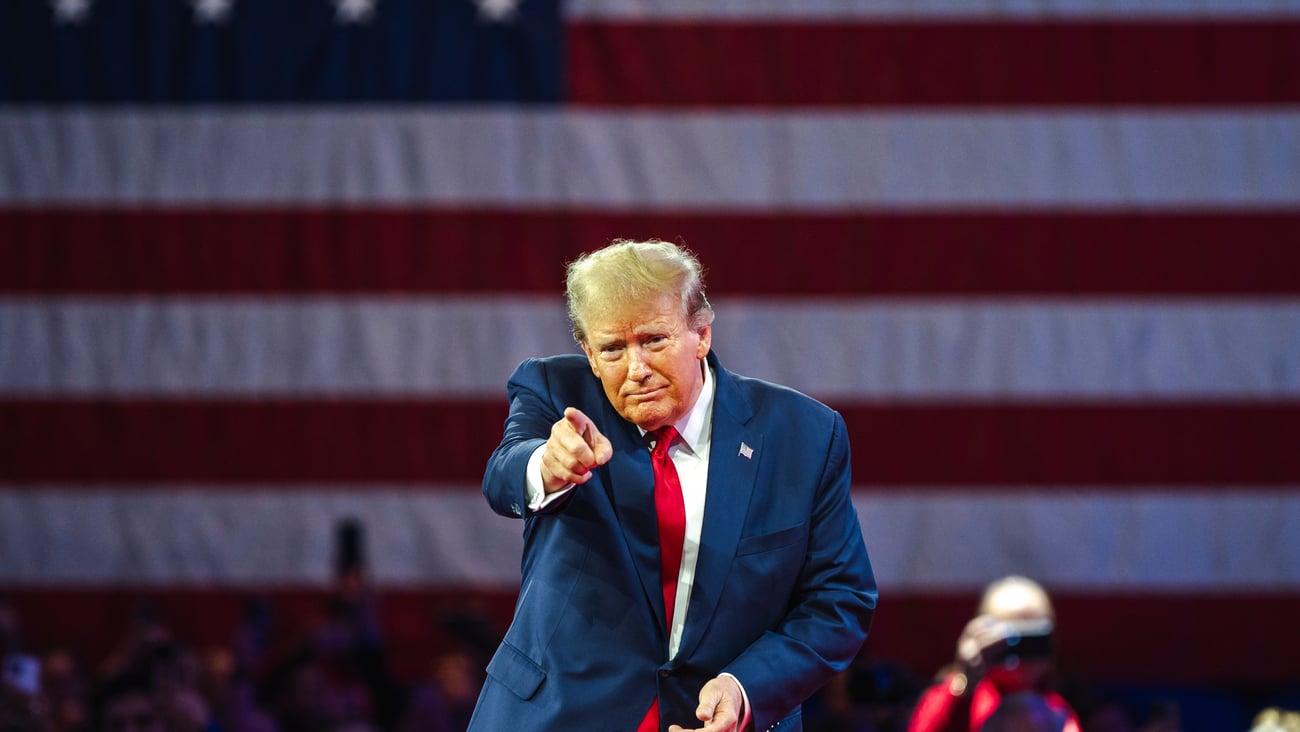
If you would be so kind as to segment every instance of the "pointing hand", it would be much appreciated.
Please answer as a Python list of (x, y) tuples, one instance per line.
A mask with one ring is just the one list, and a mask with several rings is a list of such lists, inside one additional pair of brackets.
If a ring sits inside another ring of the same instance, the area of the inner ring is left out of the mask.
[(612, 456), (612, 447), (609, 441), (598, 429), (593, 421), (580, 410), (570, 407), (565, 409), (564, 416), (553, 425), (542, 455), (541, 468), (544, 490), (549, 494), (569, 484), (582, 484), (590, 480), (590, 469), (605, 464)]

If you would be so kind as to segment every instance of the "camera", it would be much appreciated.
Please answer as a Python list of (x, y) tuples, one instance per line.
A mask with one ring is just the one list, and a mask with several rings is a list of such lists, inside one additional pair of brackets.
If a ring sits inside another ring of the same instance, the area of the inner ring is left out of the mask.
[(986, 669), (1000, 666), (1015, 667), (1024, 661), (1050, 658), (1054, 654), (1053, 625), (1050, 620), (1042, 619), (1032, 620), (1008, 620), (997, 623), (993, 629), (994, 639), (980, 650), (977, 664)]

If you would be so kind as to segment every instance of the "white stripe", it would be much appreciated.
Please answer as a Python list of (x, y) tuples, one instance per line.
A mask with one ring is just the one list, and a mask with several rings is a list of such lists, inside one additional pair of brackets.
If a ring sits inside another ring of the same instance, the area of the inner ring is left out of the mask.
[(805, 21), (888, 18), (998, 19), (1075, 18), (1172, 18), (1266, 16), (1300, 16), (1300, 3), (1296, 0), (798, 0), (709, 0), (568, 0), (565, 14), (571, 18), (621, 20), (737, 20), (782, 19)]
[(0, 300), (0, 378), (0, 393), (140, 395), (417, 395), (482, 394), (502, 398), (509, 373), (525, 357), (575, 350), (562, 304), (496, 296), (479, 299), (292, 299), (263, 301), (247, 299), (166, 299)]
[[(717, 298), (713, 343), (725, 366), (832, 400), (989, 398), (1146, 400), (1202, 398), (1267, 399), (1300, 397), (1300, 300), (903, 300), (749, 299)], [(438, 298), (312, 298), (294, 299), (74, 298), (0, 298), (0, 394), (64, 396), (401, 396), (501, 398), (509, 372), (525, 357), (576, 351), (558, 294), (555, 298), (458, 297)]]
[(159, 584), (326, 584), (332, 576), (334, 526), (342, 519), (357, 519), (365, 527), (367, 564), (379, 583), (493, 587), (517, 585), (523, 523), (495, 516), (475, 488), (425, 491), (375, 486), (344, 490), (318, 487), (206, 488), (201, 486), (117, 487), (88, 490), (54, 487), (9, 489), (0, 486), (0, 583)]
[(1293, 109), (1267, 111), (1040, 111), (684, 113), (390, 109), (384, 111), (325, 109), (272, 111), (24, 109), (0, 112), (0, 190), (0, 205), (150, 205), (165, 206), (390, 204), (667, 209), (751, 209), (830, 210), (872, 207), (899, 209), (934, 207), (1005, 208), (1295, 207), (1300, 204), (1300, 112)]
[[(382, 586), (517, 588), (522, 523), (492, 514), (475, 487), (424, 490), (366, 487), (351, 491), (304, 486), (238, 490), (192, 486), (104, 489), (0, 488), (0, 582), (26, 584), (323, 585), (330, 580), (333, 526), (344, 517), (359, 519), (365, 528), (369, 568)], [(974, 589), (999, 575), (1022, 572), (1057, 588), (1148, 591), (1192, 588), (1218, 590), (1261, 588), (1278, 591), (1300, 590), (1300, 487), (1261, 492), (1220, 487), (1138, 488), (1121, 492), (1053, 489), (1041, 492), (877, 489), (855, 493), (855, 503), (879, 582), (886, 591)]]
[(1043, 579), (1049, 585), (1082, 589), (1167, 590), (1192, 588), (1293, 590), (1300, 588), (1300, 491), (1257, 491), (1232, 487), (1180, 487), (1164, 490), (1142, 487), (1113, 491), (1053, 489), (1045, 493), (887, 489), (856, 496), (855, 503), (882, 588), (909, 590), (960, 587), (976, 589), (995, 578), (1014, 573)]

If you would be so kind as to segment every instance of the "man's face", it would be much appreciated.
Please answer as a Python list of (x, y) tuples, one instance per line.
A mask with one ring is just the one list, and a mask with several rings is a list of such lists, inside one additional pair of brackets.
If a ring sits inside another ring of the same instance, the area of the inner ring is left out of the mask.
[(582, 347), (610, 402), (625, 419), (648, 431), (678, 422), (693, 406), (703, 387), (702, 361), (710, 350), (711, 326), (696, 330), (690, 328), (677, 299), (667, 295), (651, 304), (628, 305), (611, 312), (595, 313), (585, 318), (586, 339)]

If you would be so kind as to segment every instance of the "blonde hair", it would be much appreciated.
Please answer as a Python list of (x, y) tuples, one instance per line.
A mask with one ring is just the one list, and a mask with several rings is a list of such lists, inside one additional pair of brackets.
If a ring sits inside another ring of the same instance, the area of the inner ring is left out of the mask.
[(703, 269), (695, 255), (685, 248), (660, 240), (636, 241), (619, 239), (601, 249), (584, 254), (568, 265), (566, 277), (566, 299), (574, 340), (581, 343), (587, 340), (583, 317), (597, 308), (614, 308), (619, 303), (641, 303), (667, 295), (680, 299), (682, 313), (693, 328), (700, 329), (712, 323), (713, 311), (705, 296)]

